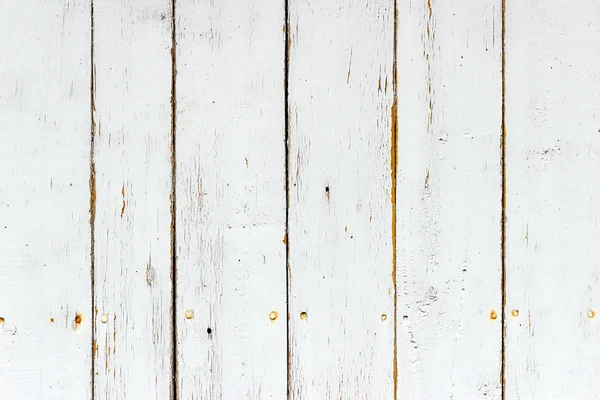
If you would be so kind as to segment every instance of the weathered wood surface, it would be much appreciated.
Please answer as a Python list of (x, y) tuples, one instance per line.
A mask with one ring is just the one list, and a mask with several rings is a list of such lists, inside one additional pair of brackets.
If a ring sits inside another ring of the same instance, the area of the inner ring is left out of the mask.
[(232, 0), (214, 2), (179, 0), (176, 7), (177, 47), (176, 177), (177, 193), (177, 335), (178, 389), (180, 399), (280, 399), (286, 397), (286, 247), (284, 243), (286, 207), (285, 193), (284, 88), (284, 3), (263, 0), (244, 3)]
[(391, 164), (393, 145), (393, 97), (394, 11), (392, 2), (332, 1), (324, 3), (292, 2), (289, 12), (289, 242), (290, 394), (294, 399), (359, 398), (392, 398), (394, 389), (394, 282), (392, 232), (393, 186)]
[(128, 398), (151, 399), (167, 399), (171, 390), (172, 348), (170, 225), (171, 221), (171, 104), (171, 6), (167, 0), (117, 2), (110, 0), (95, 0), (93, 11), (93, 88), (94, 130), (93, 134), (94, 192), (94, 391), (97, 398), (122, 399)]
[(600, 146), (598, 63), (600, 59), (600, 6), (592, 1), (489, 0), (444, 2), (439, 0), (225, 1), (176, 0), (0, 1), (0, 398), (12, 399), (501, 399), (597, 399), (599, 246), (597, 162)]
[(86, 4), (64, 0), (46, 1), (27, 0), (22, 2), (0, 1), (0, 316), (0, 399), (89, 399), (91, 392), (91, 300), (89, 199), (90, 127), (90, 11)]
[(502, 134), (502, 5), (500, 0), (448, 1), (398, 2), (398, 137), (397, 232), (398, 292), (397, 319), (399, 374), (398, 399), (497, 399), (501, 396), (502, 268), (501, 242), (502, 201), (501, 144)]
[(600, 239), (600, 182), (598, 178), (600, 155), (600, 78), (598, 74), (600, 59), (600, 3), (580, 0), (567, 3), (559, 1), (527, 1), (507, 0), (506, 9), (506, 282), (506, 399), (598, 399), (597, 379), (600, 353), (600, 334), (598, 322)]

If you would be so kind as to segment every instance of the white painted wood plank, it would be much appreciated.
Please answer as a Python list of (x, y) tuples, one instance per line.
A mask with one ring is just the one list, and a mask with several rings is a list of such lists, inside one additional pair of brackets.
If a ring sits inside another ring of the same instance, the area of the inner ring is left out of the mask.
[(507, 268), (506, 399), (599, 399), (597, 380), (600, 352), (599, 309), (600, 289), (599, 285), (600, 231), (598, 164), (600, 159), (600, 78), (597, 73), (600, 60), (600, 3), (588, 0), (564, 1), (506, 1), (506, 152), (507, 190), (506, 200)]
[(502, 274), (501, 253), (502, 177), (501, 171), (502, 49), (501, 0), (439, 2), (441, 1), (399, 1), (398, 20), (398, 176), (397, 194), (398, 216), (397, 230), (398, 290), (397, 314), (399, 375), (398, 399), (500, 399)]
[(0, 3), (0, 140), (0, 397), (8, 399), (89, 399), (91, 386), (91, 302), (89, 192), (90, 106), (90, 11), (88, 2), (55, 1), (51, 2), (29, 0), (20, 2), (6, 1)]
[(284, 3), (263, 0), (251, 2), (178, 0), (176, 13), (177, 29), (177, 279), (178, 377), (179, 397), (183, 399), (286, 399), (286, 321), (285, 206), (284, 83)]
[(94, 0), (95, 133), (96, 208), (95, 229), (95, 377), (95, 398), (126, 399), (168, 399), (171, 391), (171, 347), (172, 341), (170, 227), (171, 165), (170, 161), (171, 125), (171, 6), (169, 0), (135, 1)]
[(394, 48), (394, 9), (391, 1), (335, 1), (322, 2), (290, 1), (289, 112), (290, 116), (289, 159), (290, 198), (289, 219), (290, 307), (291, 399), (361, 398), (392, 399), (394, 389), (394, 291), (393, 282), (391, 149), (392, 145), (392, 75)]

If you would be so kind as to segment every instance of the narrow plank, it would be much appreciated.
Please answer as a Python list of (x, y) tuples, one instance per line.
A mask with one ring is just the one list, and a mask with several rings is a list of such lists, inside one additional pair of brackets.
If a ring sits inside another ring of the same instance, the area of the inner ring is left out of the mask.
[(94, 0), (95, 133), (96, 208), (95, 229), (95, 365), (95, 393), (97, 398), (124, 399), (168, 399), (171, 391), (171, 346), (172, 342), (171, 317), (170, 195), (172, 191), (170, 154), (171, 104), (171, 6), (168, 0), (134, 1)]
[(181, 399), (286, 399), (286, 317), (285, 210), (284, 77), (284, 3), (264, 0), (251, 2), (178, 0), (176, 9), (177, 33), (177, 197), (177, 280), (178, 390)]
[(600, 78), (598, 74), (600, 59), (600, 3), (588, 0), (564, 1), (506, 1), (506, 160), (507, 182), (506, 207), (507, 300), (506, 309), (506, 395), (508, 399), (598, 399), (597, 371), (600, 354), (598, 262), (600, 258), (600, 224), (598, 206), (600, 202), (600, 182), (597, 177), (600, 154)]
[(394, 2), (380, 0), (367, 2), (334, 0), (326, 2), (291, 1), (289, 12), (290, 45), (289, 72), (289, 183), (289, 232), (290, 394), (293, 399), (359, 398), (392, 399), (394, 390), (394, 300), (392, 249), (392, 173), (391, 169), (394, 33)]
[(90, 95), (90, 11), (88, 2), (26, 0), (20, 2), (0, 1), (0, 86), (0, 257), (0, 397), (8, 399), (82, 399), (91, 397), (91, 299), (89, 199)]
[(501, 139), (502, 91), (502, 0), (440, 2), (432, 0), (400, 1), (398, 13), (398, 180), (397, 191), (398, 219), (397, 227), (398, 293), (397, 313), (399, 376), (398, 399), (500, 399), (502, 276), (501, 232), (502, 207)]

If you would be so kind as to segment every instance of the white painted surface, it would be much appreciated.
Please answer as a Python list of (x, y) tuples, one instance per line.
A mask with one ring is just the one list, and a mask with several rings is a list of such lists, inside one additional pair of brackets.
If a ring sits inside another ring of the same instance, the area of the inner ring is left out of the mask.
[(171, 165), (170, 161), (171, 97), (171, 8), (169, 0), (129, 1), (95, 0), (94, 5), (95, 129), (96, 210), (95, 227), (95, 336), (97, 351), (95, 357), (95, 398), (122, 399), (169, 399), (171, 381), (172, 344), (170, 228)]
[[(0, 399), (84, 399), (90, 396), (91, 343), (90, 236), (89, 212), (90, 60), (89, 9), (86, 4), (59, 0), (50, 2), (29, 0), (20, 2), (0, 1), (0, 194), (0, 318)], [(79, 312), (81, 319), (79, 325), (74, 322)]]
[(289, 112), (290, 116), (289, 167), (290, 196), (289, 203), (289, 276), (291, 379), (290, 394), (293, 399), (331, 399), (393, 398), (393, 345), (394, 329), (392, 245), (391, 159), (391, 128), (394, 9), (390, 1), (350, 1), (310, 2), (291, 1), (290, 8)]
[[(405, 0), (391, 1), (289, 0), (287, 36), (285, 2), (176, 0), (176, 147), (172, 149), (172, 3), (168, 0), (93, 0), (94, 40), (91, 36), (91, 2), (0, 1), (0, 399), (90, 399), (183, 399), (501, 399), (502, 354), (502, 0), (467, 1)], [(505, 29), (506, 220), (505, 399), (597, 399), (599, 247), (597, 162), (600, 156), (599, 110), (600, 6), (591, 0), (506, 0)], [(285, 38), (289, 47), (288, 224), (286, 228)], [(177, 283), (175, 327), (172, 313), (171, 230), (176, 229)], [(176, 209), (172, 207), (172, 162), (176, 168)], [(90, 97), (92, 41), (96, 88)], [(396, 54), (397, 91), (392, 77)]]
[[(397, 232), (398, 288), (397, 316), (399, 373), (398, 399), (499, 399), (501, 391), (501, 231), (501, 192), (502, 188), (501, 157), (502, 41), (501, 0), (470, 1), (461, 0), (450, 2), (428, 1), (400, 1), (398, 13), (398, 174), (397, 196), (398, 216)], [(492, 310), (497, 314), (495, 319), (489, 318)]]
[[(507, 262), (507, 331), (506, 335), (507, 399), (598, 399), (597, 377), (600, 353), (599, 314), (599, 290), (600, 228), (598, 206), (600, 199), (599, 163), (600, 159), (600, 79), (597, 72), (600, 59), (600, 3), (593, 1), (523, 1), (508, 0), (506, 6), (506, 60)], [(511, 316), (512, 310), (519, 310), (518, 318)], [(590, 311), (596, 312), (594, 318), (587, 317)]]
[[(177, 266), (178, 387), (180, 399), (284, 399), (286, 395), (286, 247), (283, 242), (285, 230), (284, 55), (284, 3), (267, 1), (242, 2), (231, 0), (215, 2), (180, 0), (177, 4)], [(271, 312), (279, 313), (275, 321), (268, 318)]]

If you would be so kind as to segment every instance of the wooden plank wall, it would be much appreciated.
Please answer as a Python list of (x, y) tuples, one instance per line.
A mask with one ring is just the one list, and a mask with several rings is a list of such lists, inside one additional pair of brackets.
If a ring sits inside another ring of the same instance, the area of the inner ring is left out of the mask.
[(597, 66), (600, 61), (600, 6), (592, 0), (353, 0), (309, 1), (174, 0), (0, 1), (0, 399), (596, 399), (600, 335), (598, 317), (600, 238), (598, 172), (600, 168), (600, 98)]

